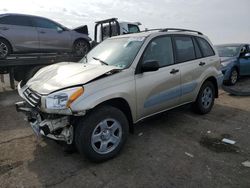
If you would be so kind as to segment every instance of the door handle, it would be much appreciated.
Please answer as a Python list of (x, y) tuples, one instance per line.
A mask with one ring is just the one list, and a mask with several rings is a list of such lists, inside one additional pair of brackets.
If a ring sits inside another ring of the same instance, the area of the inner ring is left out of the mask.
[(174, 74), (180, 71), (177, 69), (172, 69), (170, 72), (170, 74)]
[(47, 33), (44, 31), (40, 31), (41, 34)]
[(203, 66), (207, 63), (204, 62), (201, 62), (200, 61), (199, 66)]
[(5, 27), (0, 27), (1, 30), (9, 30), (9, 28)]

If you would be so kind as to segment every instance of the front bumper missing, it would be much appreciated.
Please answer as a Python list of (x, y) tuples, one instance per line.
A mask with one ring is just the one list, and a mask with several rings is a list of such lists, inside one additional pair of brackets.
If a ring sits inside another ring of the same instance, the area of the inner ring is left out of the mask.
[(26, 101), (16, 102), (16, 110), (19, 112), (23, 112), (26, 116), (26, 120), (30, 123), (31, 127), (35, 133), (38, 137), (42, 137), (44, 136), (50, 138), (54, 140), (64, 141), (68, 144), (71, 144), (73, 141), (73, 127), (70, 123), (69, 120), (69, 116), (62, 116), (51, 118), (51, 117), (46, 119), (41, 114), (36, 108), (32, 107), (25, 102)]

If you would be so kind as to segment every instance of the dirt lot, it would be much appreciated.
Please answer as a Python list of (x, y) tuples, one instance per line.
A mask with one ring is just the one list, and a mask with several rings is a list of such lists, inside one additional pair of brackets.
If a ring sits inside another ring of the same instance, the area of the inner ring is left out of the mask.
[[(250, 187), (250, 168), (244, 167), (241, 163), (250, 159), (250, 97), (233, 97), (224, 92), (220, 92), (220, 99), (217, 100), (213, 110), (210, 114), (203, 116), (197, 115), (191, 112), (187, 106), (162, 114), (136, 125), (135, 134), (129, 136), (126, 146), (118, 157), (110, 161), (100, 164), (95, 164), (91, 163), (77, 153), (71, 154), (67, 154), (63, 152), (61, 147), (52, 141), (38, 141), (29, 127), (27, 123), (23, 120), (24, 116), (16, 112), (13, 103), (19, 99), (15, 91), (11, 91), (0, 93), (0, 187), (98, 187), (206, 187), (210, 188), (221, 187), (236, 187), (245, 188)], [(209, 142), (209, 138), (219, 138), (221, 137), (227, 137), (236, 141), (235, 147), (229, 148), (224, 148), (224, 145)]]

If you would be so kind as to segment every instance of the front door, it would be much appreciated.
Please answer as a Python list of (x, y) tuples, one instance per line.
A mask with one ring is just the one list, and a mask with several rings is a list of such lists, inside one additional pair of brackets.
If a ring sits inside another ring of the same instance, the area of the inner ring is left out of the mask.
[(149, 72), (139, 73), (135, 75), (136, 88), (137, 106), (137, 118), (140, 119), (142, 118), (178, 105), (180, 99), (181, 93), (181, 87), (180, 72), (179, 65), (174, 64), (173, 51), (172, 44), (170, 36), (162, 36), (154, 39), (149, 43), (138, 66), (142, 63), (149, 60), (157, 60), (161, 68), (158, 70), (153, 72)]
[(68, 31), (63, 28), (59, 25), (47, 19), (37, 17), (33, 17), (32, 19), (35, 26), (36, 26), (38, 33), (40, 45), (40, 50), (43, 51), (68, 51), (72, 49), (72, 43), (70, 42), (71, 40), (70, 31)]
[(39, 46), (38, 35), (36, 28), (32, 26), (29, 16), (15, 15), (7, 15), (9, 16), (5, 16), (0, 19), (0, 33), (2, 33), (11, 43), (14, 49), (14, 51), (24, 52), (35, 51), (39, 50)]
[(250, 56), (244, 56), (247, 52), (247, 54), (250, 53), (250, 46), (248, 46), (248, 47), (245, 54), (244, 54), (239, 58), (240, 68), (240, 75), (250, 75)]

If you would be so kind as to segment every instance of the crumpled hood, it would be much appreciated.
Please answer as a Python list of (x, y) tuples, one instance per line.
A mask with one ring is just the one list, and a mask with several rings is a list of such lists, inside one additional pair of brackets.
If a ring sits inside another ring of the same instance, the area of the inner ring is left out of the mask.
[(78, 85), (82, 85), (100, 76), (113, 70), (118, 69), (116, 68), (118, 67), (95, 64), (88, 64), (68, 62), (61, 62), (63, 63), (54, 64), (41, 69), (28, 81), (26, 85), (33, 90), (41, 94), (48, 94), (54, 91), (62, 89), (68, 87)]

